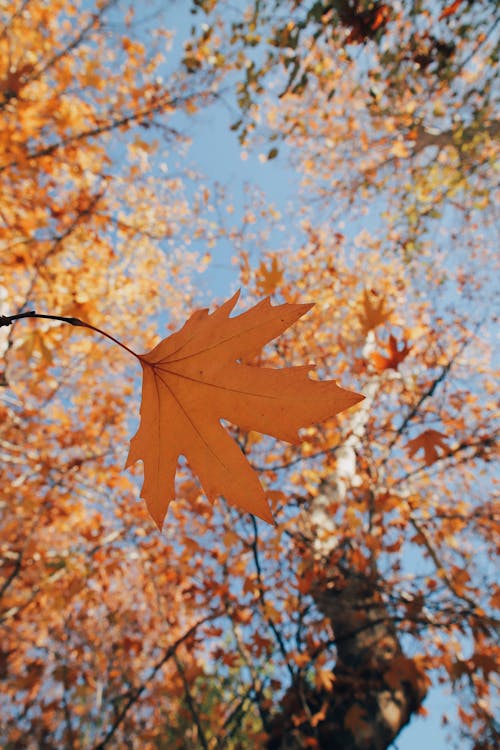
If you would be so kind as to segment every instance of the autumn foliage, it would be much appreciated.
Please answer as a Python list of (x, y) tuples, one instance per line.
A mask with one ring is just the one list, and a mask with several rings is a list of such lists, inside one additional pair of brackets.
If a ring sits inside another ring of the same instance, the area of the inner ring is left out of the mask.
[(311, 366), (287, 368), (281, 371), (252, 365), (252, 359), (261, 348), (308, 311), (311, 306), (286, 304), (272, 307), (268, 298), (238, 317), (228, 317), (238, 298), (239, 292), (210, 315), (206, 309), (195, 312), (180, 331), (159, 343), (150, 353), (140, 356), (143, 373), (143, 383), (140, 427), (132, 439), (127, 466), (142, 458), (145, 478), (142, 492), (152, 516), (161, 530), (169, 503), (175, 496), (175, 474), (179, 456), (184, 455), (197, 476), (208, 499), (213, 502), (221, 495), (229, 502), (271, 523), (272, 517), (264, 491), (255, 473), (239, 448), (219, 423), (222, 417), (247, 430), (252, 428), (292, 443), (299, 442), (298, 429), (327, 419), (362, 400), (363, 396), (339, 388), (335, 382), (313, 382), (306, 376)]
[[(492, 167), (498, 152), (493, 97), (496, 24), (488, 2), (423, 3), (250, 1), (246, 10), (224, 0), (194, 1), (188, 24), (163, 3), (135, 3), (26, 0), (2, 4), (0, 11), (0, 316), (14, 316), (0, 331), (0, 746), (16, 748), (107, 748), (355, 750), (386, 748), (437, 715), (451, 741), (469, 750), (497, 748), (500, 594), (494, 562), (498, 553), (496, 381), (493, 360), (495, 251)], [(227, 103), (232, 114), (223, 138), (233, 138), (263, 173), (286, 163), (289, 193), (279, 205), (263, 192), (249, 187), (243, 204), (191, 161), (188, 142), (198, 118)], [(221, 267), (242, 292), (243, 314), (230, 314), (236, 301), (210, 293)], [(60, 318), (81, 320), (126, 344), (127, 351), (85, 326), (65, 324)], [(33, 309), (60, 319), (24, 316)]]

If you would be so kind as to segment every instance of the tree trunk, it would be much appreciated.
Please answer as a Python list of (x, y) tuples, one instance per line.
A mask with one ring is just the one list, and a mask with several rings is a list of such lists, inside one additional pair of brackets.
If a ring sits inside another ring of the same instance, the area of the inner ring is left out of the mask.
[[(427, 683), (414, 660), (404, 655), (394, 622), (381, 594), (386, 587), (378, 572), (375, 560), (363, 561), (363, 570), (348, 553), (350, 542), (340, 538), (331, 509), (350, 502), (350, 489), (361, 486), (361, 479), (357, 474), (357, 454), (362, 448), (362, 442), (371, 409), (380, 387), (379, 377), (374, 373), (363, 389), (365, 399), (353, 413), (346, 430), (346, 437), (336, 454), (336, 471), (311, 501), (302, 518), (303, 529), (302, 538), (306, 539), (318, 574), (311, 593), (318, 608), (329, 619), (335, 638), (337, 652), (333, 686), (330, 692), (316, 690), (303, 681), (291, 686), (284, 697), (280, 712), (271, 723), (268, 750), (308, 750), (315, 747), (319, 750), (386, 750), (422, 703), (426, 695)], [(368, 333), (364, 352), (367, 359), (375, 343), (373, 332)]]
[[(337, 660), (334, 672), (335, 678), (331, 692), (314, 690), (306, 685), (293, 685), (285, 695), (281, 713), (273, 719), (267, 750), (306, 750), (316, 746), (320, 750), (384, 750), (388, 748), (424, 700), (427, 686), (415, 662), (404, 656), (394, 624), (379, 591), (377, 578), (350, 570), (344, 573), (339, 582), (329, 587), (316, 589), (313, 595), (318, 607), (329, 619), (335, 635), (337, 651)], [(315, 739), (317, 744), (311, 745), (311, 739)]]

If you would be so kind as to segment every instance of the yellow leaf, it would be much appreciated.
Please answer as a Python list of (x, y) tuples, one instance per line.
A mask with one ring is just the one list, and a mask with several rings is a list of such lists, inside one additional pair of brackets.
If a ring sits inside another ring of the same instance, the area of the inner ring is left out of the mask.
[(403, 141), (397, 140), (391, 148), (391, 155), (401, 158), (407, 158), (410, 154), (409, 150)]

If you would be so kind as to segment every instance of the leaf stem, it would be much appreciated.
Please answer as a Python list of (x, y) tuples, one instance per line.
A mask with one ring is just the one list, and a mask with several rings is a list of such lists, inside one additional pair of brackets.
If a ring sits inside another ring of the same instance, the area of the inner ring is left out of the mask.
[(107, 338), (125, 350), (141, 362), (141, 356), (110, 334), (90, 324), (75, 317), (69, 317), (56, 315), (40, 314), (33, 311), (28, 311), (8, 316), (0, 315), (0, 327), (10, 325), (16, 320), (24, 318), (31, 318), (57, 320), (75, 326), (85, 327), (98, 333)]

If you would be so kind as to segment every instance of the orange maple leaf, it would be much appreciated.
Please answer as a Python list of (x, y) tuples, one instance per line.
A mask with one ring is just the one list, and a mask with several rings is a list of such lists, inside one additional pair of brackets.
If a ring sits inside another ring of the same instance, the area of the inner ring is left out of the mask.
[(33, 67), (31, 64), (27, 63), (16, 69), (12, 69), (8, 70), (4, 79), (0, 81), (0, 92), (6, 100), (18, 96), (21, 90), (26, 83), (29, 76), (33, 71)]
[(252, 429), (292, 443), (299, 441), (298, 428), (327, 419), (362, 400), (363, 396), (338, 387), (335, 381), (317, 382), (307, 378), (312, 365), (285, 368), (281, 370), (253, 366), (243, 363), (312, 308), (312, 304), (284, 304), (273, 307), (268, 298), (236, 317), (228, 317), (238, 300), (239, 292), (210, 315), (206, 309), (196, 311), (179, 331), (162, 341), (150, 352), (139, 356), (143, 371), (143, 382), (140, 426), (131, 441), (126, 467), (141, 459), (144, 464), (144, 482), (141, 493), (156, 524), (161, 528), (170, 502), (175, 496), (174, 482), (178, 456), (185, 456), (211, 502), (219, 496), (272, 524), (272, 517), (264, 490), (255, 472), (236, 443), (219, 422), (224, 418), (245, 429)]
[(387, 345), (389, 356), (387, 357), (377, 352), (372, 353), (370, 356), (372, 362), (376, 369), (380, 372), (386, 369), (393, 369), (397, 370), (399, 365), (406, 357), (411, 350), (411, 346), (407, 345), (406, 341), (403, 341), (403, 348), (399, 351), (397, 340), (392, 334)]
[(277, 260), (276, 255), (272, 259), (270, 268), (268, 269), (263, 261), (260, 264), (257, 272), (259, 277), (257, 281), (257, 289), (258, 293), (267, 296), (273, 294), (283, 278), (283, 270)]
[(374, 329), (388, 320), (392, 312), (392, 310), (385, 308), (386, 302), (385, 297), (381, 297), (378, 303), (374, 301), (374, 294), (369, 294), (365, 288), (363, 295), (362, 305), (363, 307), (362, 312), (358, 314), (363, 330), (365, 334)]
[(409, 457), (412, 458), (420, 449), (424, 449), (424, 458), (426, 465), (430, 465), (440, 458), (449, 451), (449, 447), (445, 441), (447, 436), (440, 432), (433, 429), (427, 429), (418, 436), (407, 443)]
[(423, 666), (422, 660), (418, 658), (409, 658), (403, 655), (395, 657), (391, 662), (389, 668), (383, 673), (384, 681), (394, 690), (399, 689), (403, 683), (407, 683), (414, 686), (420, 692), (424, 692), (429, 684), (429, 679)]

